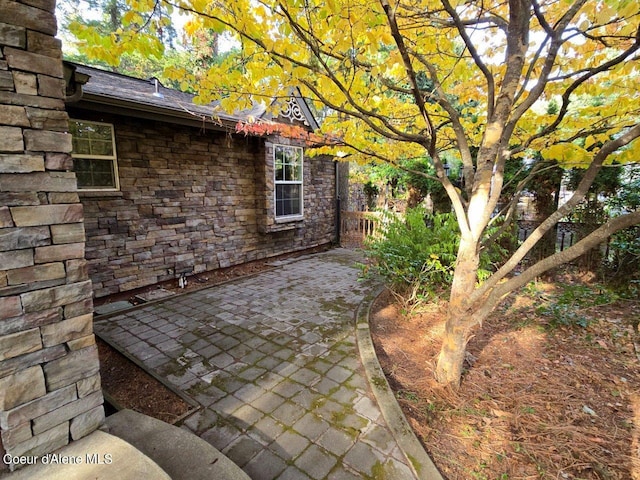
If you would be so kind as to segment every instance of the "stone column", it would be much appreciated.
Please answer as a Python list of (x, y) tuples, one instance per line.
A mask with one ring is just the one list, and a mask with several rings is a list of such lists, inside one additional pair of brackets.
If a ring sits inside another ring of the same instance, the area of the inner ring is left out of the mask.
[[(100, 385), (98, 354), (92, 329), (92, 289), (84, 257), (85, 238), (82, 206), (78, 198), (75, 175), (72, 171), (71, 137), (68, 133), (68, 117), (64, 108), (64, 83), (60, 42), (56, 38), (55, 0), (32, 0), (18, 1), (0, 0), (0, 452), (1, 456), (41, 455), (52, 451), (95, 430), (104, 420), (103, 400)], [(17, 465), (6, 465), (0, 458), (0, 469), (14, 469)]]

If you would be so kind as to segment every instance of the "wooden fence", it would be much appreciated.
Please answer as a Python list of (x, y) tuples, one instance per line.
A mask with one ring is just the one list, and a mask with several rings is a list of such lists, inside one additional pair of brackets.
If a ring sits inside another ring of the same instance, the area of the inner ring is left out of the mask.
[(376, 212), (342, 211), (340, 214), (340, 242), (341, 246), (349, 248), (357, 248), (362, 246), (366, 238), (375, 236), (378, 232), (382, 215)]
[[(340, 211), (340, 246), (347, 248), (361, 248), (367, 238), (376, 236), (380, 234), (380, 228), (382, 220), (382, 214), (378, 212), (350, 211)], [(584, 229), (584, 225), (578, 223), (564, 222), (558, 222), (557, 229), (556, 251), (562, 251), (570, 247), (577, 242), (580, 234)], [(524, 241), (537, 226), (538, 222), (526, 221), (518, 221), (518, 240)], [(608, 256), (608, 240), (601, 247), (602, 253), (605, 257)]]

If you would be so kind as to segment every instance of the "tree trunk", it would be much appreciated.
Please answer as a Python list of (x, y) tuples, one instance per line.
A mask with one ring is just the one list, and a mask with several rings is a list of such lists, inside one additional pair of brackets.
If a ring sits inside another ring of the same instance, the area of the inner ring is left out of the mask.
[(409, 186), (408, 191), (407, 208), (414, 208), (418, 206), (424, 199), (424, 195), (420, 191), (420, 190), (413, 186)]
[[(534, 194), (534, 203), (536, 211), (536, 218), (539, 222), (547, 218), (558, 209), (559, 196), (562, 180), (562, 171), (558, 168), (549, 171), (543, 176), (536, 179)], [(531, 260), (531, 264), (535, 263), (555, 253), (557, 240), (557, 225), (548, 231), (536, 245), (528, 255)], [(553, 165), (557, 165), (557, 161), (543, 161), (542, 164), (545, 169)]]
[(466, 323), (464, 318), (456, 318), (450, 311), (445, 327), (442, 346), (439, 355), (435, 375), (438, 382), (442, 384), (458, 386), (463, 372), (463, 368), (469, 332), (462, 324)]
[(478, 323), (471, 307), (466, 300), (472, 292), (475, 286), (479, 264), (479, 256), (477, 252), (477, 242), (472, 239), (461, 238), (451, 292), (443, 342), (439, 355), (435, 374), (438, 383), (456, 386), (460, 383), (468, 338), (472, 327)]

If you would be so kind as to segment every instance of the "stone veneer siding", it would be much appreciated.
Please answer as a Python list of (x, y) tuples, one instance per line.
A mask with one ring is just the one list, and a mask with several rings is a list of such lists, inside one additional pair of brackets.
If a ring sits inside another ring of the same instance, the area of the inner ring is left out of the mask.
[[(95, 430), (104, 420), (98, 358), (92, 327), (92, 289), (84, 256), (83, 208), (79, 200), (70, 156), (71, 140), (66, 132), (68, 119), (63, 102), (64, 85), (60, 43), (54, 36), (56, 32), (55, 1), (30, 1), (24, 2), (0, 0), (0, 150), (0, 456), (41, 455), (52, 451)], [(0, 461), (0, 471), (16, 467)]]
[(206, 128), (199, 128), (88, 111), (69, 107), (70, 118), (107, 122), (114, 124), (120, 185), (120, 192), (93, 192), (79, 193), (85, 212), (85, 225), (87, 236), (86, 255), (96, 297), (122, 292), (176, 278), (182, 274), (190, 275), (329, 243), (335, 240), (335, 163), (328, 158), (306, 158), (304, 164), (304, 220), (290, 223), (276, 223), (273, 211), (273, 158), (272, 143), (289, 143), (286, 139), (266, 139), (231, 134)]

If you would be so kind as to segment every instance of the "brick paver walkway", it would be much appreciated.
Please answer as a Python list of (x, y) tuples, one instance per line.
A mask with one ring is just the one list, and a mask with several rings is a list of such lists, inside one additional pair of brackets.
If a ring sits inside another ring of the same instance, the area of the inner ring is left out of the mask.
[(96, 333), (127, 351), (147, 367), (198, 402), (203, 408), (184, 421), (184, 426), (219, 449), (246, 471), (252, 479), (350, 479), (371, 478), (414, 479), (407, 460), (398, 447), (383, 418), (365, 378), (355, 342), (354, 311), (373, 285), (358, 280), (357, 252), (336, 249), (280, 265), (264, 273), (149, 305), (95, 322)]

